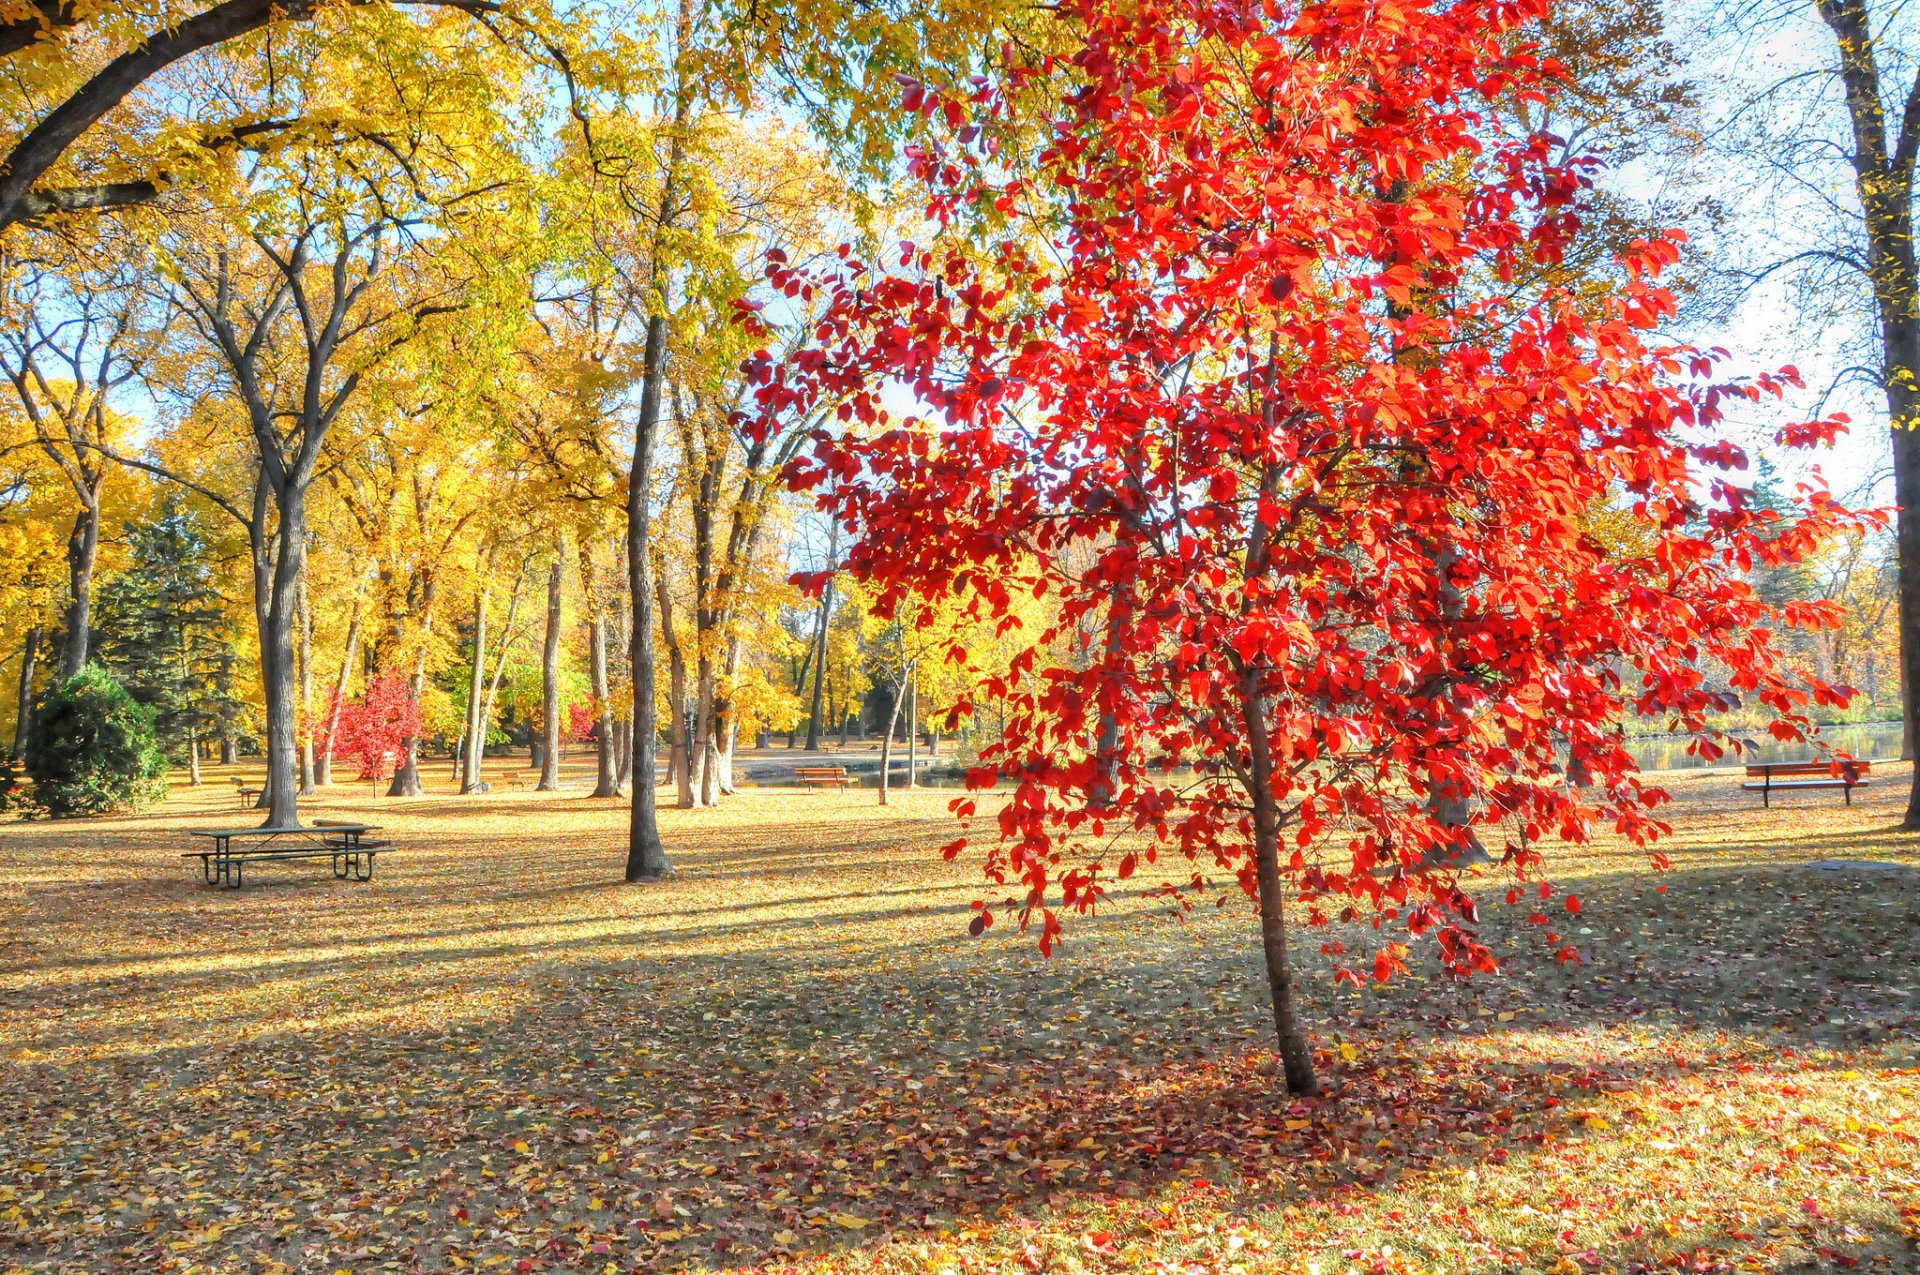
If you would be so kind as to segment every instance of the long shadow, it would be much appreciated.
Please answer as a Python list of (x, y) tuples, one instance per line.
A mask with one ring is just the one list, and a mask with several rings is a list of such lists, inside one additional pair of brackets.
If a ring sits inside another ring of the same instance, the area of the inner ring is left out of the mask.
[[(421, 1215), (409, 1260), (427, 1270), (507, 1252), (489, 1235), (530, 1229), (541, 1262), (645, 1269), (730, 1268), (794, 1247), (844, 1252), (883, 1236), (924, 1236), (1002, 1211), (1029, 1218), (1087, 1208), (1127, 1211), (1208, 1185), (1242, 1207), (1358, 1207), (1467, 1170), (1528, 1176), (1530, 1163), (1581, 1136), (1595, 1106), (1791, 1048), (1803, 1070), (1854, 1067), (1843, 1049), (1913, 1044), (1920, 898), (1877, 880), (1750, 863), (1593, 880), (1562, 927), (1587, 951), (1582, 965), (1528, 964), (1510, 978), (1453, 985), (1422, 964), (1423, 978), (1357, 994), (1306, 979), (1324, 1067), (1343, 1084), (1336, 1097), (1298, 1104), (1282, 1094), (1268, 1067), (1250, 926), (1143, 955), (1092, 948), (1042, 963), (1019, 941), (897, 943), (864, 964), (791, 944), (778, 952), (567, 957), (606, 938), (409, 953), (424, 987), (441, 964), (502, 954), (551, 953), (555, 960), (500, 972), (529, 1002), (498, 1018), (336, 1034), (262, 1030), (215, 1045), (152, 1048), (58, 1067), (6, 1066), (14, 1117), (0, 1135), (0, 1165), (44, 1164), (7, 1175), (44, 1199), (0, 1243), (90, 1268), (144, 1269), (222, 1219), (227, 1228), (199, 1260), (260, 1251), (296, 1267), (356, 1251), (391, 1216)], [(1686, 1059), (1656, 1049), (1612, 1059), (1530, 1054), (1541, 1032), (1662, 1028), (1685, 1038)], [(1491, 911), (1483, 935), (1516, 960), (1540, 940), (1521, 912)], [(1665, 1259), (1644, 1236), (1593, 1239), (1600, 1270)], [(773, 918), (661, 933), (662, 940), (811, 928)], [(1735, 1252), (1747, 1241), (1700, 1229), (1660, 1240)], [(60, 1218), (112, 1215), (116, 1227), (96, 1243)], [(141, 980), (138, 991), (165, 1000), (211, 984)], [(1513, 1043), (1467, 1061), (1453, 1047), (1470, 1037)], [(327, 962), (293, 962), (275, 972), (325, 979)], [(98, 1002), (133, 989), (105, 979), (86, 988)], [(127, 1177), (142, 1178), (154, 1203), (125, 1201)], [(848, 926), (899, 915), (889, 908), (849, 913)], [(1335, 1041), (1367, 1046), (1345, 1061)]]

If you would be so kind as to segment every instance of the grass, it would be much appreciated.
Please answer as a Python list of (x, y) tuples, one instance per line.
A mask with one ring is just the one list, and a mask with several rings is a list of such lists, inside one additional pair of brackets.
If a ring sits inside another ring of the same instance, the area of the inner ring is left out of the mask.
[[(1240, 902), (1182, 921), (1138, 897), (1068, 929), (1068, 945), (1049, 961), (1006, 927), (967, 937), (968, 901), (991, 895), (968, 862), (942, 863), (947, 792), (902, 793), (883, 811), (867, 795), (748, 790), (716, 812), (663, 812), (676, 880), (621, 887), (623, 806), (568, 793), (372, 800), (364, 787), (332, 789), (304, 813), (380, 823), (400, 846), (369, 885), (336, 882), (315, 864), (262, 869), (240, 893), (207, 889), (178, 857), (187, 827), (246, 823), (221, 772), (146, 817), (0, 825), (0, 1271), (672, 1270), (1341, 1272), (1920, 1269), (1920, 844), (1891, 830), (1906, 773), (1893, 765), (1850, 809), (1823, 792), (1762, 811), (1727, 775), (1674, 775), (1675, 870), (1655, 879), (1631, 850), (1602, 842), (1558, 865), (1584, 909), (1566, 928), (1586, 960), (1555, 966), (1525, 919), (1492, 907), (1485, 931), (1513, 962), (1507, 976), (1455, 984), (1425, 966), (1386, 988), (1336, 988), (1307, 934), (1297, 943), (1329, 1098), (1292, 1102), (1275, 1084), (1254, 927)], [(1810, 867), (1841, 858), (1892, 861), (1886, 873)]]

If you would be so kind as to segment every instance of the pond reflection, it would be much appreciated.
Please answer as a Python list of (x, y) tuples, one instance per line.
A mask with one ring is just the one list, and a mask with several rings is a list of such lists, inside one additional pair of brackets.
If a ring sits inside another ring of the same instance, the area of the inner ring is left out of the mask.
[[(1643, 771), (1682, 770), (1713, 766), (1744, 765), (1753, 762), (1810, 760), (1819, 754), (1812, 743), (1782, 743), (1761, 730), (1736, 733), (1736, 737), (1754, 746), (1741, 754), (1710, 762), (1687, 752), (1688, 737), (1652, 736), (1629, 740), (1628, 748)], [(1902, 728), (1898, 721), (1831, 726), (1822, 729), (1818, 739), (1835, 750), (1866, 760), (1898, 759), (1901, 750)]]

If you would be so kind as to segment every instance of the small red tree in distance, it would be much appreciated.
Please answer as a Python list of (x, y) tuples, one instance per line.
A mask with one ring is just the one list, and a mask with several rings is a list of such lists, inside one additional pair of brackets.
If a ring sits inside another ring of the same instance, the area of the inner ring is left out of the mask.
[[(1430, 936), (1453, 972), (1492, 971), (1466, 861), (1482, 842), (1504, 845), (1493, 890), (1528, 906), (1560, 959), (1576, 959), (1548, 922), (1545, 842), (1584, 840), (1599, 820), (1649, 847), (1666, 829), (1617, 729), (1634, 712), (1668, 720), (1711, 757), (1723, 746), (1708, 717), (1751, 699), (1774, 713), (1776, 737), (1805, 738), (1808, 704), (1847, 696), (1786, 666), (1770, 633), (1835, 620), (1821, 605), (1764, 606), (1742, 577), (1753, 564), (1797, 561), (1839, 530), (1873, 523), (1807, 488), (1791, 520), (1756, 509), (1727, 474), (1746, 459), (1714, 432), (1727, 402), (1777, 394), (1793, 374), (1716, 385), (1713, 358), (1654, 335), (1673, 303), (1650, 279), (1677, 257), (1677, 235), (1635, 245), (1611, 299), (1580, 301), (1551, 284), (1551, 268), (1578, 229), (1585, 165), (1555, 162), (1550, 139), (1506, 134), (1493, 102), (1552, 91), (1557, 75), (1516, 37), (1546, 1), (1173, 0), (1135, 5), (1073, 0), (1062, 8), (1084, 37), (1070, 58), (1022, 61), (957, 92), (907, 85), (927, 124), (912, 160), (944, 235), (973, 234), (964, 251), (903, 246), (896, 264), (770, 268), (773, 285), (824, 306), (809, 349), (787, 363), (755, 358), (758, 428), (833, 409), (845, 428), (819, 431), (788, 473), (858, 536), (846, 562), (882, 599), (966, 595), (977, 613), (1012, 625), (1017, 592), (1053, 597), (1056, 618), (982, 694), (1004, 701), (1006, 727), (968, 783), (1013, 781), (984, 870), (1025, 887), (1019, 918), (1051, 951), (1064, 914), (1094, 910), (1111, 882), (1158, 868), (1175, 898), (1231, 881), (1256, 904), (1287, 1087), (1315, 1091), (1313, 1056), (1294, 1004), (1283, 904), (1297, 898), (1311, 924), (1370, 919), (1381, 938), (1357, 971), (1337, 941), (1322, 945), (1347, 979), (1392, 977), (1416, 936)], [(1029, 81), (1060, 86), (1046, 148), (1030, 169), (994, 155), (996, 132)], [(932, 408), (929, 420), (889, 421), (880, 398), (902, 386)], [(1838, 418), (1782, 431), (1785, 446), (1832, 440)], [(1624, 517), (1632, 535), (1595, 534)]]
[(356, 762), (360, 779), (376, 779), (389, 772), (404, 754), (408, 740), (418, 737), (424, 725), (421, 707), (410, 691), (407, 678), (391, 671), (370, 680), (361, 698), (339, 705), (336, 750)]

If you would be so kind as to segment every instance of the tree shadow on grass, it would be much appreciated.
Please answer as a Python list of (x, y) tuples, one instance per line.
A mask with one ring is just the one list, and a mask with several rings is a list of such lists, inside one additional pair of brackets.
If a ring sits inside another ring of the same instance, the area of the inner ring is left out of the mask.
[[(724, 953), (663, 952), (609, 961), (585, 939), (538, 944), (545, 959), (491, 972), (502, 1014), (277, 1033), (6, 1071), (14, 1116), (0, 1131), (0, 1164), (21, 1216), (0, 1233), (0, 1252), (69, 1269), (150, 1269), (185, 1252), (216, 1269), (263, 1254), (293, 1267), (439, 1270), (500, 1256), (538, 1268), (729, 1268), (803, 1250), (866, 1264), (958, 1229), (1010, 1268), (1029, 1251), (1117, 1268), (1132, 1250), (1168, 1258), (1214, 1252), (1231, 1221), (1276, 1265), (1306, 1252), (1360, 1252), (1395, 1229), (1394, 1210), (1492, 1202), (1540, 1222), (1427, 1220), (1448, 1245), (1480, 1227), (1484, 1261), (1614, 1270), (1706, 1252), (1704, 1270), (1762, 1252), (1774, 1267), (1910, 1253), (1883, 1208), (1826, 1209), (1781, 1221), (1791, 1241), (1710, 1214), (1591, 1216), (1552, 1199), (1610, 1171), (1570, 1158), (1631, 1126), (1655, 1173), (1695, 1152), (1699, 1189), (1744, 1172), (1738, 1146), (1716, 1149), (1697, 1122), (1721, 1106), (1744, 1113), (1748, 1087), (1818, 1089), (1847, 1068), (1871, 1078), (1894, 1065), (1857, 1051), (1912, 1039), (1918, 901), (1912, 890), (1785, 865), (1700, 868), (1589, 881), (1571, 937), (1590, 953), (1579, 967), (1518, 960), (1510, 978), (1453, 985), (1422, 965), (1407, 982), (1354, 994), (1308, 978), (1322, 1065), (1342, 1086), (1330, 1099), (1292, 1101), (1271, 1074), (1250, 924), (1162, 925), (1146, 916), (1045, 963), (1017, 939), (896, 942), (863, 954), (785, 944)], [(486, 943), (395, 956), (427, 988), (446, 964), (499, 954)], [(1780, 1126), (1752, 1137), (1805, 1140), (1831, 1116), (1774, 1093)], [(1523, 918), (1494, 914), (1486, 937), (1515, 953), (1540, 940)], [(363, 970), (352, 960), (278, 976), (338, 980), (349, 1010)], [(192, 981), (144, 990), (164, 1000), (212, 993)], [(1799, 1185), (1761, 1186), (1760, 1196), (1797, 1210)], [(719, 933), (779, 933), (782, 923), (718, 922)], [(893, 908), (824, 916), (852, 927)], [(88, 994), (107, 1002), (130, 989), (101, 981)]]

